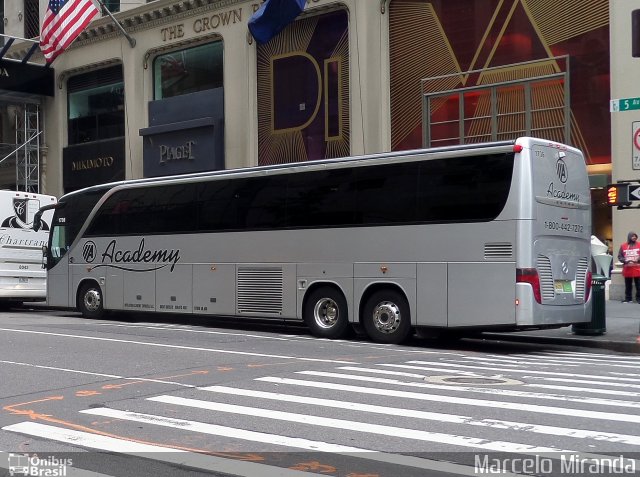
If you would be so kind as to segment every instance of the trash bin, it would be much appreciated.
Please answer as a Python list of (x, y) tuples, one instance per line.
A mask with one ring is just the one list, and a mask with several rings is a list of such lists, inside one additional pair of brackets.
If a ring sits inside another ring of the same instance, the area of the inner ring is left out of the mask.
[(586, 323), (581, 323), (572, 325), (572, 332), (577, 335), (601, 335), (606, 332), (605, 285), (607, 277), (595, 274), (592, 277), (592, 314), (591, 321)]

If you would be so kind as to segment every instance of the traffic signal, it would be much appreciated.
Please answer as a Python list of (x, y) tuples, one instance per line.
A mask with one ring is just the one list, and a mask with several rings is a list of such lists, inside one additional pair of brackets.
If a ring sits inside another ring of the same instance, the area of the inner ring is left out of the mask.
[(631, 205), (629, 198), (629, 183), (617, 183), (615, 184), (609, 184), (607, 187), (607, 202), (609, 206), (627, 206)]

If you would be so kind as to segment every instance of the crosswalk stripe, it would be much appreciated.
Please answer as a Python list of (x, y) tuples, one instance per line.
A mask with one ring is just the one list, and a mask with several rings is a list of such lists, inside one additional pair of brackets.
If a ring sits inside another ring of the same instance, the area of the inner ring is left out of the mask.
[(347, 401), (332, 400), (328, 399), (251, 390), (222, 386), (210, 386), (198, 389), (204, 391), (235, 396), (240, 396), (284, 402), (288, 402), (348, 410), (442, 422), (500, 429), (529, 432), (550, 435), (586, 439), (594, 439), (599, 441), (633, 445), (640, 445), (640, 436), (628, 435), (579, 429), (567, 428), (493, 419), (476, 418), (472, 416), (458, 415), (373, 405), (363, 404)]
[(374, 452), (364, 449), (299, 438), (294, 438), (273, 434), (246, 430), (194, 421), (119, 410), (107, 408), (93, 408), (80, 411), (80, 413), (163, 426), (211, 435), (217, 435), (235, 439), (245, 440), (281, 446), (285, 446), (321, 452), (343, 453)]
[(380, 462), (462, 475), (476, 475), (475, 468), (468, 466), (443, 462), (396, 454), (392, 454), (349, 446), (345, 446), (300, 438), (295, 438), (204, 423), (155, 415), (116, 410), (107, 408), (94, 408), (81, 411), (81, 413), (162, 426), (212, 435), (219, 435), (230, 438), (238, 439), (304, 449), (312, 451), (332, 453)]
[[(495, 373), (500, 372), (509, 372), (526, 373), (544, 375), (574, 377), (588, 378), (598, 380), (606, 380), (623, 381), (640, 382), (638, 379), (620, 378), (616, 378), (608, 376), (589, 375), (544, 371), (540, 371), (525, 369), (504, 369), (493, 367), (486, 367), (443, 362), (438, 362), (437, 366), (468, 369), (483, 370), (490, 370)], [(410, 361), (405, 365), (383, 364), (383, 366), (394, 367), (409, 369), (432, 370), (431, 363), (422, 361)], [(414, 365), (422, 365), (420, 366), (411, 366)], [(442, 369), (438, 369), (440, 372)]]
[[(538, 393), (505, 389), (487, 388), (464, 386), (441, 385), (423, 382), (406, 382), (393, 379), (327, 372), (309, 371), (303, 371), (296, 373), (298, 374), (368, 382), (388, 384), (426, 389), (442, 390), (499, 396), (504, 396), (544, 400), (552, 400), (604, 406), (638, 408), (638, 403), (630, 401), (583, 397), (570, 397), (563, 395), (544, 393)], [(368, 372), (371, 373), (384, 373), (384, 371), (368, 368), (346, 367), (339, 367), (342, 370)]]
[(489, 441), (485, 439), (405, 428), (354, 421), (301, 414), (229, 404), (164, 395), (146, 399), (152, 401), (209, 410), (291, 422), (373, 434), (399, 437), (405, 439), (424, 441), (502, 452), (512, 452), (526, 454), (533, 454), (545, 452), (573, 452), (551, 447), (546, 447), (500, 441)]
[(528, 376), (526, 375), (521, 378), (524, 379), (529, 379), (543, 381), (582, 384), (596, 384), (600, 386), (617, 387), (628, 389), (640, 389), (640, 385), (636, 385), (627, 383), (599, 382), (595, 383), (593, 381), (584, 379), (578, 379), (560, 378), (537, 376)]
[(529, 383), (524, 385), (525, 387), (549, 389), (557, 390), (567, 392), (574, 392), (585, 393), (602, 394), (620, 396), (633, 397), (635, 398), (640, 397), (640, 393), (636, 392), (602, 389), (598, 389), (582, 387), (566, 386), (543, 384), (533, 384)]
[(569, 416), (591, 419), (640, 423), (640, 416), (636, 415), (623, 414), (568, 408), (545, 406), (530, 404), (486, 400), (451, 396), (435, 395), (423, 393), (349, 385), (338, 384), (324, 381), (311, 381), (272, 377), (262, 377), (255, 380), (267, 382), (337, 390), (383, 396), (387, 397), (391, 396), (419, 400), (431, 401), (440, 403), (446, 400), (447, 403), (502, 409), (526, 412), (535, 412), (545, 414)]
[(510, 359), (502, 357), (498, 358), (490, 357), (475, 357), (468, 359), (474, 361), (494, 363), (500, 363), (501, 366), (540, 365), (540, 366), (559, 365), (563, 367), (579, 367), (588, 364), (596, 366), (603, 366), (621, 368), (637, 368), (638, 363), (632, 364), (622, 364), (614, 362), (610, 363), (606, 362), (590, 360), (588, 361), (583, 358), (578, 358), (582, 361), (570, 362), (565, 360), (555, 359), (548, 359), (544, 361), (540, 361), (521, 359)]
[(3, 430), (56, 441), (82, 447), (125, 454), (131, 456), (150, 458), (151, 452), (153, 460), (210, 471), (245, 477), (254, 477), (258, 475), (266, 477), (308, 477), (320, 475), (256, 463), (246, 462), (183, 451), (165, 447), (146, 444), (68, 429), (33, 422), (26, 421), (3, 427)]
[(622, 356), (607, 354), (582, 353), (578, 352), (558, 351), (550, 352), (546, 351), (538, 351), (531, 354), (541, 355), (563, 357), (567, 357), (573, 359), (587, 359), (611, 362), (620, 361), (624, 361), (630, 363), (640, 363), (640, 357), (626, 356)]
[[(530, 354), (516, 354), (508, 355), (509, 358), (527, 360), (531, 359), (534, 360), (543, 359), (546, 361), (570, 362), (578, 364), (592, 363), (597, 363), (605, 365), (610, 365), (625, 364), (636, 365), (640, 364), (640, 359), (636, 359), (623, 357), (618, 357), (610, 355), (604, 355), (600, 357), (597, 355), (576, 356), (552, 353), (534, 353)], [(499, 358), (505, 358), (508, 356), (496, 354), (487, 354), (486, 357)]]

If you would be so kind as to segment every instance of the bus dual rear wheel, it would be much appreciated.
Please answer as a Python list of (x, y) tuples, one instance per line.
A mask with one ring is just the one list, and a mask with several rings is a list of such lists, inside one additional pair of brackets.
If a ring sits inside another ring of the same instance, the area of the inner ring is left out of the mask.
[(336, 339), (344, 337), (348, 332), (349, 325), (346, 299), (340, 291), (331, 287), (321, 287), (311, 292), (305, 303), (303, 314), (304, 320), (314, 336), (323, 338)]
[(84, 317), (92, 319), (99, 319), (104, 315), (103, 296), (100, 287), (95, 283), (91, 282), (83, 285), (78, 296), (78, 307)]
[(398, 344), (406, 340), (411, 330), (411, 320), (408, 302), (402, 294), (394, 290), (380, 290), (373, 293), (366, 302), (362, 314), (362, 321), (366, 332), (371, 340), (382, 343)]

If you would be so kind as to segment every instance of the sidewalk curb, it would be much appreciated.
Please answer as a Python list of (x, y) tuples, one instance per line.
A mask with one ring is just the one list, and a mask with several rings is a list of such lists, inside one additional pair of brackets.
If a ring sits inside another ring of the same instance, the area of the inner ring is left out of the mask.
[(586, 338), (576, 338), (566, 337), (568, 338), (524, 335), (497, 333), (481, 333), (482, 338), (504, 341), (524, 342), (570, 346), (597, 348), (628, 353), (636, 353), (640, 354), (640, 343), (626, 342), (603, 340), (594, 340)]

